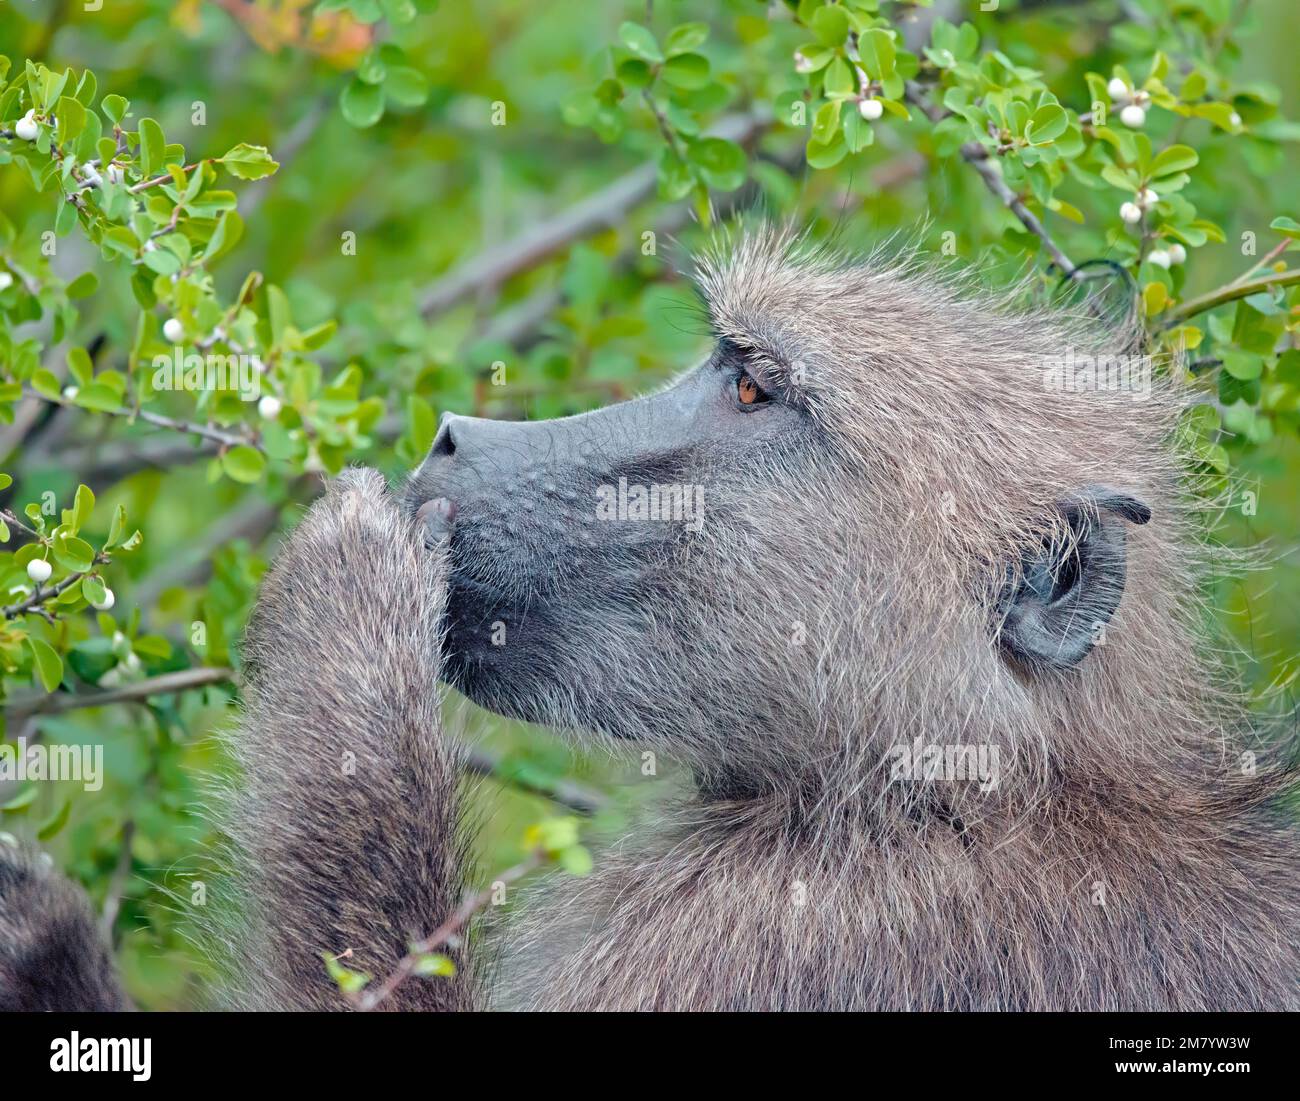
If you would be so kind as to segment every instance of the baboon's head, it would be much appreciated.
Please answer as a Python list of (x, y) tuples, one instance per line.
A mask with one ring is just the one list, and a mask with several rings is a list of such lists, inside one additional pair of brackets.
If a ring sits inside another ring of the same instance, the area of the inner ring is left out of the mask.
[(580, 416), (521, 424), (448, 415), (406, 494), (411, 510), (436, 497), (452, 502), (451, 585), (446, 666), (450, 680), (483, 707), (529, 720), (638, 739), (684, 754), (721, 784), (761, 785), (795, 777), (852, 774), (899, 742), (996, 739), (1007, 753), (1070, 751), (1058, 726), (1107, 728), (1136, 699), (1153, 695), (1148, 654), (1182, 668), (1169, 639), (1183, 563), (1169, 513), (1173, 463), (1165, 456), (1171, 406), (1139, 362), (1092, 382), (1083, 359), (1054, 375), (1059, 357), (1095, 355), (1115, 338), (1052, 312), (1014, 313), (899, 261), (849, 263), (768, 231), (743, 240), (701, 263), (697, 279), (717, 338), (707, 358), (657, 393)]

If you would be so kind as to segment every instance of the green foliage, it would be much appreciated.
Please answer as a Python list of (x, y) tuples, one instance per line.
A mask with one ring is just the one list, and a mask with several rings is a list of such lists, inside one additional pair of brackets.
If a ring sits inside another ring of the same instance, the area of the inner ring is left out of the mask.
[[(1010, 278), (1032, 265), (1049, 291), (1073, 264), (1106, 259), (1128, 272), (1146, 331), (1197, 403), (1185, 422), (1206, 479), (1254, 485), (1250, 512), (1233, 496), (1236, 522), (1293, 541), (1300, 468), (1300, 280), (1287, 263), (1300, 232), (1294, 187), (1300, 129), (1281, 108), (1299, 97), (1285, 0), (1131, 0), (1120, 16), (1113, 3), (958, 5), (950, 23), (921, 5), (880, 0), (625, 4), (507, 0), (438, 6), (425, 0), (120, 1), (94, 12), (48, 0), (0, 5), (0, 411), (1, 694), (7, 702), (5, 739), (105, 746), (105, 786), (0, 782), (0, 829), (38, 835), (102, 905), (120, 896), (116, 927), (129, 984), (146, 1006), (194, 1005), (205, 977), (178, 918), (209, 882), (210, 829), (196, 817), (200, 778), (222, 764), (207, 734), (229, 721), (235, 691), (223, 682), (270, 549), (325, 475), (360, 460), (396, 476), (423, 457), (444, 409), (494, 416), (555, 416), (629, 395), (689, 363), (705, 343), (672, 235), (688, 248), (711, 222), (753, 202), (854, 245), (901, 229), (932, 251)], [(537, 733), (482, 717), (506, 798), (491, 820), (481, 863), (494, 871), (537, 851), (579, 875), (592, 857), (537, 795), (574, 776), (617, 791), (592, 833), (614, 832), (662, 783), (611, 784), (624, 766), (575, 756)], [(637, 188), (555, 246), (482, 276), (472, 263), (648, 165), (655, 165), (655, 195)], [(1300, 636), (1300, 581), (1283, 572), (1270, 611), (1279, 659), (1256, 670), (1260, 682), (1285, 679)], [(149, 692), (161, 675), (191, 677), (185, 691)], [(332, 959), (334, 977), (362, 991), (368, 981)], [(86, 705), (103, 692), (139, 694), (110, 708)], [(38, 586), (27, 567), (38, 558), (51, 572)], [(436, 978), (444, 956), (418, 963)]]

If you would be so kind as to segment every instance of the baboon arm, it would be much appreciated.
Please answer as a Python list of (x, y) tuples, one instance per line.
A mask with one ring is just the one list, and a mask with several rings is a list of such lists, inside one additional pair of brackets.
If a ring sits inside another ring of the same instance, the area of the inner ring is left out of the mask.
[[(246, 1002), (289, 1008), (342, 1008), (348, 1003), (327, 971), (321, 954), (344, 955), (343, 966), (372, 974), (377, 985), (392, 972), (412, 941), (438, 927), (460, 902), (465, 868), (456, 791), (460, 761), (441, 734), (438, 707), (439, 623), (445, 599), (444, 564), (397, 509), (380, 474), (359, 468), (342, 474), (296, 529), (266, 578), (244, 644), (246, 714), (232, 745), (241, 770), (231, 811), (231, 832), (243, 853), (243, 880), (252, 927), (236, 966), (247, 977)], [(469, 1009), (474, 975), (462, 948), (455, 979), (407, 979), (383, 1005), (392, 1009)]]

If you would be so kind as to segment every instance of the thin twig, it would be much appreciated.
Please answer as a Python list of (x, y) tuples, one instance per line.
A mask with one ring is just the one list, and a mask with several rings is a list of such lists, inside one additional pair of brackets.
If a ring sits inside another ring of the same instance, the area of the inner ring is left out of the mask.
[[(146, 410), (123, 407), (116, 409), (92, 411), (133, 420), (138, 419), (155, 426), (187, 434), (195, 435), (225, 447), (248, 446), (261, 450), (261, 445), (251, 436), (233, 434), (211, 426), (169, 417)], [(54, 398), (36, 391), (28, 391), (27, 395), (58, 406), (75, 409), (83, 408), (71, 401), (61, 398)]]
[(10, 700), (5, 707), (6, 712), (26, 714), (56, 714), (78, 709), (144, 700), (151, 696), (171, 694), (232, 680), (235, 672), (229, 667), (198, 667), (167, 673), (116, 688), (88, 693), (54, 693), (39, 697), (31, 696)]
[(114, 926), (120, 909), (121, 901), (130, 869), (132, 854), (132, 844), (136, 828), (134, 819), (128, 818), (123, 825), (119, 856), (111, 878), (100, 920), (100, 928), (105, 939), (111, 941)]
[(1228, 286), (1236, 286), (1244, 283), (1258, 270), (1269, 265), (1281, 255), (1294, 241), (1290, 238), (1284, 238), (1255, 264), (1244, 272)]
[[(0, 616), (6, 620), (30, 613), (41, 615), (48, 620), (54, 619), (43, 605), (59, 596), (68, 589), (79, 583), (91, 571), (79, 571), (71, 574), (48, 589), (37, 583), (32, 593), (21, 601), (0, 609)], [(111, 559), (101, 552), (95, 558), (95, 563), (106, 563)]]
[(497, 876), (492, 884), (467, 898), (447, 920), (429, 935), (412, 945), (408, 954), (401, 959), (395, 969), (379, 986), (365, 990), (356, 997), (355, 1004), (360, 1011), (371, 1011), (392, 994), (400, 984), (412, 975), (422, 957), (446, 945), (475, 914), (489, 905), (500, 886), (507, 886), (521, 879), (542, 865), (546, 859), (545, 851), (537, 850), (520, 862)]

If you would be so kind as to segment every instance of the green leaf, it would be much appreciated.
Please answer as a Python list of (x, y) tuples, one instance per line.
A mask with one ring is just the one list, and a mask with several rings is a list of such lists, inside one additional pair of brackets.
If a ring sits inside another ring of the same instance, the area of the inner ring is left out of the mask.
[(811, 18), (811, 28), (821, 44), (828, 47), (836, 47), (842, 45), (848, 36), (850, 26), (848, 17), (844, 9), (838, 5), (825, 5), (816, 10)]
[(1231, 376), (1243, 381), (1247, 381), (1259, 378), (1263, 373), (1264, 360), (1261, 355), (1232, 349), (1222, 352), (1223, 367)]
[(107, 384), (95, 382), (87, 386), (81, 387), (73, 400), (77, 406), (99, 412), (113, 412), (121, 408), (122, 403), (121, 396)]
[(27, 809), (35, 801), (39, 791), (37, 784), (32, 783), (6, 802), (0, 805), (0, 810), (9, 813), (18, 813)]
[(86, 123), (86, 110), (82, 103), (72, 97), (64, 96), (60, 98), (56, 110), (56, 117), (59, 123), (59, 136), (60, 142), (70, 142), (75, 140), (84, 130)]
[(85, 348), (78, 346), (69, 347), (66, 358), (69, 370), (74, 379), (79, 386), (89, 385), (93, 379), (93, 365), (89, 355)]
[(343, 993), (351, 994), (358, 993), (371, 981), (372, 976), (367, 973), (350, 970), (338, 961), (328, 952), (322, 952), (322, 957), (325, 963), (328, 975), (333, 979)]
[(236, 210), (221, 211), (204, 253), (204, 262), (211, 262), (231, 251), (243, 236), (244, 228), (243, 220)]
[(104, 603), (106, 597), (106, 590), (103, 582), (99, 577), (88, 575), (81, 580), (81, 589), (83, 597), (92, 605)]
[(744, 183), (747, 173), (747, 159), (743, 149), (735, 143), (719, 137), (708, 137), (689, 145), (688, 154), (691, 163), (696, 166), (707, 185), (721, 191), (735, 190)]
[(92, 514), (95, 503), (95, 497), (92, 491), (88, 486), (82, 484), (77, 487), (74, 501), (73, 516), (73, 532), (79, 531), (89, 519)]
[(426, 953), (418, 958), (412, 973), (417, 976), (426, 978), (437, 977), (453, 977), (456, 973), (456, 967), (453, 961), (447, 956), (440, 953)]
[(180, 259), (169, 250), (155, 247), (144, 252), (141, 261), (144, 265), (157, 274), (167, 276), (173, 275), (180, 271), (182, 265)]
[(707, 40), (709, 33), (709, 26), (702, 22), (692, 22), (678, 25), (670, 32), (665, 41), (664, 51), (667, 56), (671, 57), (675, 54), (694, 50)]
[(1300, 223), (1289, 217), (1283, 216), (1279, 216), (1270, 223), (1270, 228), (1277, 231), (1288, 238), (1296, 239), (1300, 239)]
[(236, 481), (248, 484), (256, 483), (261, 479), (266, 465), (265, 457), (255, 448), (245, 445), (239, 445), (225, 452), (221, 457), (222, 468), (229, 477)]
[(69, 819), (72, 803), (70, 799), (65, 799), (60, 808), (54, 815), (38, 828), (37, 833), (38, 840), (45, 841), (54, 837), (63, 829)]
[(107, 118), (115, 125), (120, 124), (129, 109), (129, 102), (123, 97), (116, 94), (110, 94), (105, 96), (101, 102), (101, 109)]
[(413, 455), (422, 457), (429, 451), (436, 433), (436, 419), (433, 409), (427, 401), (417, 395), (408, 395), (407, 406), (408, 437)]
[(896, 51), (892, 37), (885, 30), (874, 28), (861, 36), (859, 42), (859, 54), (862, 66), (869, 76), (878, 80), (882, 80), (895, 73)]
[(408, 107), (422, 106), (428, 99), (429, 88), (427, 79), (419, 70), (404, 66), (390, 69), (384, 82), (384, 88), (389, 98), (399, 106)]
[(558, 856), (558, 862), (563, 869), (573, 875), (581, 877), (589, 875), (595, 865), (588, 849), (581, 845), (573, 845), (564, 849)]
[(847, 61), (842, 58), (836, 58), (826, 70), (823, 79), (824, 92), (828, 96), (848, 97), (857, 93), (859, 89), (858, 83)]
[(362, 129), (368, 128), (376, 124), (384, 113), (384, 92), (382, 86), (368, 84), (355, 78), (344, 88), (340, 98), (340, 106), (345, 119), (353, 126)]
[(708, 84), (710, 76), (710, 68), (708, 60), (702, 55), (695, 53), (681, 53), (668, 59), (662, 69), (663, 79), (674, 86), (689, 90), (701, 88)]
[(41, 395), (52, 400), (59, 400), (61, 396), (61, 388), (59, 380), (51, 371), (45, 368), (40, 368), (32, 375), (31, 380), (32, 387)]
[(1185, 145), (1174, 145), (1162, 151), (1154, 158), (1150, 170), (1150, 176), (1153, 180), (1187, 171), (1199, 162), (1199, 156), (1195, 150)]
[(143, 118), (139, 126), (141, 170), (145, 177), (153, 177), (160, 173), (164, 167), (165, 139), (161, 126), (151, 118)]
[(821, 106), (814, 115), (812, 129), (812, 140), (823, 145), (829, 144), (833, 139), (840, 125), (841, 102), (837, 101), (828, 101)]
[(1058, 104), (1048, 103), (1038, 108), (1031, 117), (1025, 131), (1025, 138), (1035, 145), (1049, 144), (1066, 131), (1069, 124), (1068, 113)]
[(127, 515), (125, 507), (119, 503), (116, 508), (112, 519), (108, 538), (103, 546), (106, 550), (116, 545), (124, 532), (127, 519)]
[(51, 692), (61, 684), (63, 674), (63, 662), (60, 656), (47, 642), (29, 635), (26, 640), (33, 654), (35, 668), (39, 680), (46, 692)]
[(848, 149), (843, 137), (837, 132), (829, 143), (809, 142), (806, 149), (806, 156), (809, 166), (815, 169), (823, 169), (832, 167), (840, 162), (847, 155)]
[(265, 146), (240, 143), (219, 158), (220, 163), (233, 175), (242, 179), (254, 180), (271, 175), (278, 169), (279, 165), (271, 156)]
[(632, 22), (624, 22), (619, 29), (619, 38), (632, 53), (652, 63), (661, 63), (664, 57), (652, 32), (643, 26)]
[(78, 299), (88, 297), (96, 292), (99, 282), (97, 274), (92, 271), (86, 271), (79, 275), (66, 286), (65, 293), (71, 299)]
[(90, 544), (74, 536), (65, 535), (54, 539), (52, 549), (55, 560), (62, 567), (72, 572), (85, 572), (93, 567), (95, 553)]

